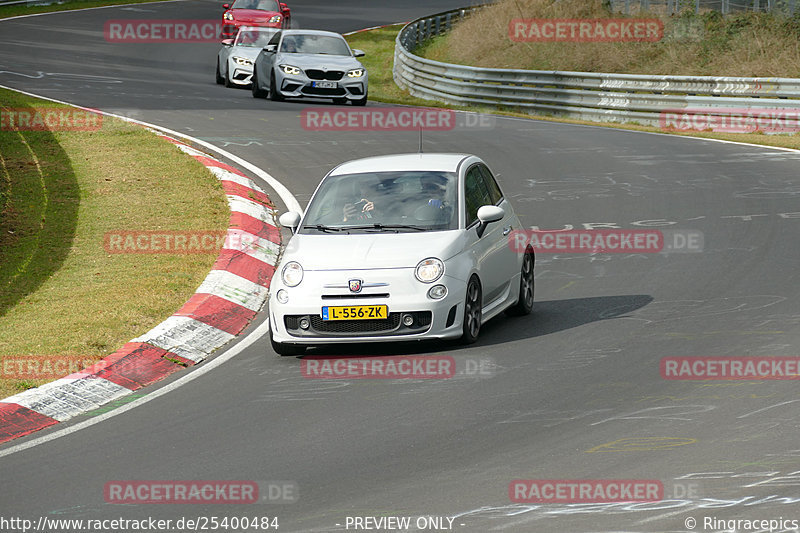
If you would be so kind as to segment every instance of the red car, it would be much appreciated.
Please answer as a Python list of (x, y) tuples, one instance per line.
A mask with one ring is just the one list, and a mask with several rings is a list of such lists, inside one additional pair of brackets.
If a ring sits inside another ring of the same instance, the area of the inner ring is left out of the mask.
[(240, 26), (256, 26), (280, 28), (290, 28), (290, 10), (286, 4), (277, 0), (236, 0), (233, 4), (223, 4), (225, 11), (222, 18), (221, 38), (226, 39), (235, 37)]

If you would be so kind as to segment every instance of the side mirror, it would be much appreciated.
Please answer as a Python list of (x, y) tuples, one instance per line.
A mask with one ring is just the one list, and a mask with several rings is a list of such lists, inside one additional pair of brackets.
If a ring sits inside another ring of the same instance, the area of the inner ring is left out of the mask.
[(354, 49), (352, 50), (354, 58), (355, 57), (361, 57), (365, 56), (365, 52), (362, 50), (358, 49)]
[(277, 44), (267, 44), (267, 45), (263, 47), (263, 51), (267, 52), (268, 53), (275, 53), (277, 49)]
[(227, 38), (229, 39), (223, 39), (220, 43), (224, 46), (232, 46), (234, 42), (234, 39)]
[(226, 10), (230, 9), (230, 4), (226, 3), (224, 4), (223, 4), (222, 8)]
[(477, 233), (479, 237), (481, 237), (489, 223), (495, 222), (501, 220), (506, 215), (503, 209), (497, 206), (491, 205), (485, 205), (478, 208), (477, 216), (480, 222), (477, 228)]
[(285, 17), (289, 17), (290, 15), (290, 10), (286, 3), (279, 3), (279, 8), (281, 12)]
[(279, 224), (284, 227), (291, 229), (293, 233), (296, 233), (298, 227), (301, 219), (301, 215), (296, 212), (291, 211), (283, 214), (279, 217)]

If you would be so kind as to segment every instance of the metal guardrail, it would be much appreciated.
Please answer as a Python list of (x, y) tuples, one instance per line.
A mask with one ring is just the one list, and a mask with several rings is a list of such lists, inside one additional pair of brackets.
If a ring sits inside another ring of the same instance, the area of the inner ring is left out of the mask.
[(426, 40), (450, 30), (453, 24), (483, 6), (445, 12), (415, 20), (404, 27), (397, 36), (394, 55), (393, 77), (396, 84), (418, 97), (458, 105), (474, 104), (563, 116), (593, 121), (634, 122), (651, 125), (658, 125), (664, 111), (700, 110), (709, 115), (729, 116), (730, 108), (754, 110), (780, 109), (800, 113), (800, 79), (786, 78), (743, 78), (696, 76), (670, 76), (483, 68), (439, 62), (414, 55), (413, 51)]
[(725, 14), (743, 11), (764, 12), (770, 12), (792, 16), (800, 10), (800, 0), (608, 0), (613, 10), (627, 14), (652, 10), (657, 11), (661, 10), (671, 15), (686, 9), (693, 9), (696, 13), (704, 10), (715, 10)]

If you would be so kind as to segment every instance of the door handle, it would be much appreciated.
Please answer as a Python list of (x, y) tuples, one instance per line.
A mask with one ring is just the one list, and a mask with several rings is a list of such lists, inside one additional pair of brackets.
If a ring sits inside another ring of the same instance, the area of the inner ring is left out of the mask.
[(510, 225), (504, 228), (503, 229), (503, 234), (504, 236), (508, 235), (511, 231), (512, 229), (512, 225), (511, 227)]

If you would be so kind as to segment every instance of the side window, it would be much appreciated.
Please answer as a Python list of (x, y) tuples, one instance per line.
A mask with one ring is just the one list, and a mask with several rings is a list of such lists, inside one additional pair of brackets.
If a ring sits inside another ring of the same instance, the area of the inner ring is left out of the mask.
[(279, 43), (281, 36), (281, 32), (278, 32), (273, 35), (268, 44), (273, 44), (277, 45)]
[(466, 172), (465, 184), (466, 226), (468, 227), (477, 220), (477, 211), (482, 205), (492, 204), (491, 198), (478, 165), (474, 165)]
[(503, 197), (503, 195), (495, 179), (488, 168), (484, 165), (478, 165), (482, 173), (491, 200), (490, 203), (497, 206)]

